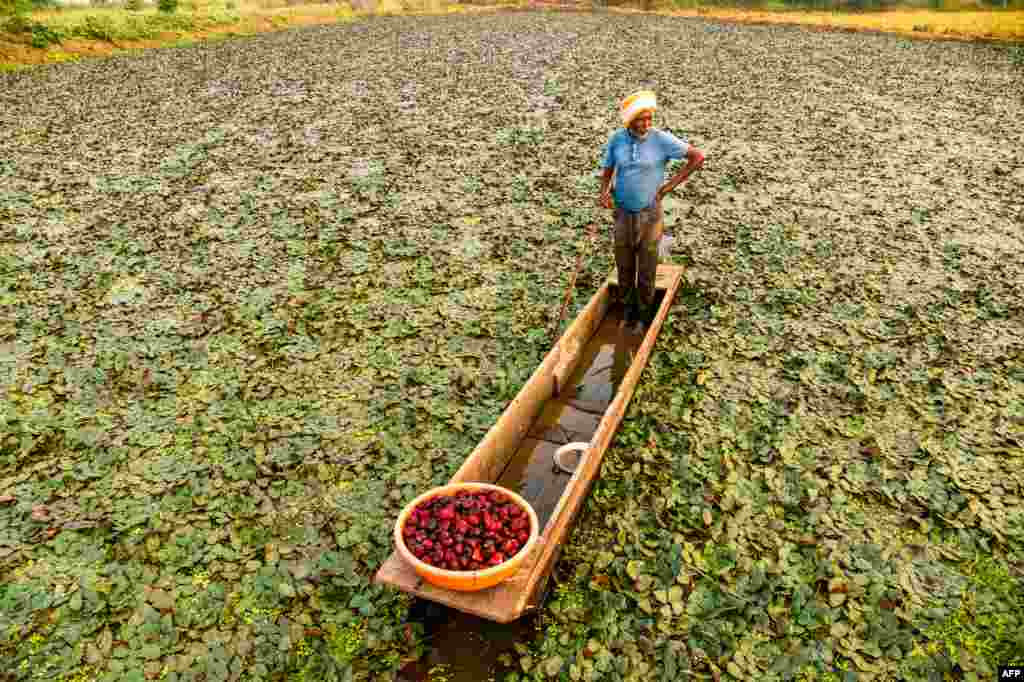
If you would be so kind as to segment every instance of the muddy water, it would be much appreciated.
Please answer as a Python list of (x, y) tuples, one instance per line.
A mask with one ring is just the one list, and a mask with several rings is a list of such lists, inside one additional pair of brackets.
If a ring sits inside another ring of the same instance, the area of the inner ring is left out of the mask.
[[(553, 455), (558, 448), (570, 442), (589, 442), (596, 431), (605, 411), (612, 401), (644, 337), (644, 332), (624, 324), (621, 307), (611, 307), (598, 329), (584, 347), (578, 365), (558, 396), (548, 400), (523, 442), (496, 483), (519, 493), (533, 505), (542, 528), (547, 523), (571, 476), (557, 469), (553, 462)], [(564, 463), (572, 465), (572, 458), (567, 456)]]
[[(527, 616), (508, 624), (500, 624), (419, 599), (411, 610), (410, 619), (423, 625), (427, 647), (426, 654), (419, 660), (404, 667), (398, 678), (400, 682), (428, 682), (433, 679), (448, 682), (483, 682), (502, 679), (504, 673), (517, 667), (519, 658), (514, 649), (515, 642), (529, 642), (535, 634), (536, 615)], [(510, 655), (509, 666), (503, 665), (499, 659), (504, 652)]]
[[(497, 483), (518, 492), (535, 507), (542, 529), (548, 521), (571, 476), (554, 468), (552, 456), (557, 448), (566, 443), (591, 440), (604, 413), (612, 401), (644, 337), (644, 332), (625, 325), (621, 307), (612, 307), (585, 347), (577, 367), (559, 396), (548, 401)], [(535, 616), (526, 616), (511, 624), (499, 624), (419, 599), (411, 611), (410, 619), (423, 625), (427, 642), (427, 651), (423, 658), (406, 666), (398, 677), (401, 682), (426, 682), (431, 676), (451, 682), (480, 682), (500, 678), (505, 669), (499, 658), (507, 653), (514, 668), (519, 659), (512, 646), (517, 642), (526, 642), (533, 638)], [(571, 466), (573, 458), (568, 456), (562, 461)], [(659, 306), (663, 292), (657, 292)]]

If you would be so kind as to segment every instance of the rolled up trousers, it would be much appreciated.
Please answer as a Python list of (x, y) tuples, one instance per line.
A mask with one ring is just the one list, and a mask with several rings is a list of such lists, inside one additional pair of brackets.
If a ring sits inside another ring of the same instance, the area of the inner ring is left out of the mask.
[(652, 206), (635, 213), (628, 212), (621, 208), (615, 208), (614, 246), (618, 278), (623, 300), (627, 300), (632, 289), (636, 289), (640, 303), (648, 307), (654, 302), (656, 273), (658, 264), (658, 244), (664, 230), (661, 203), (657, 202)]

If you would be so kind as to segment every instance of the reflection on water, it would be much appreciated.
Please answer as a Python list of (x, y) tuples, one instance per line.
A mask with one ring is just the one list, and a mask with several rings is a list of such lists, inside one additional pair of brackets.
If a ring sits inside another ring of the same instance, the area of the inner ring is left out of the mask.
[(625, 323), (621, 306), (611, 308), (598, 329), (585, 346), (579, 365), (556, 400), (575, 404), (581, 408), (602, 414), (613, 399), (644, 337), (644, 330), (635, 328)]
[(507, 624), (497, 623), (419, 599), (411, 609), (410, 620), (423, 625), (428, 652), (420, 659), (405, 666), (399, 674), (399, 682), (426, 682), (443, 679), (447, 682), (482, 682), (501, 678), (495, 675), (502, 666), (499, 660), (501, 654), (511, 652), (511, 662), (514, 667), (519, 661), (513, 647), (516, 642), (529, 642), (535, 633), (536, 613)]
[(561, 446), (570, 442), (589, 442), (597, 429), (604, 412), (611, 403), (644, 337), (644, 332), (625, 324), (621, 306), (614, 306), (608, 312), (597, 330), (584, 347), (576, 368), (558, 397), (548, 400), (523, 442), (498, 480), (498, 484), (518, 492), (533, 505), (542, 528), (547, 523), (571, 476), (554, 468), (553, 453)]

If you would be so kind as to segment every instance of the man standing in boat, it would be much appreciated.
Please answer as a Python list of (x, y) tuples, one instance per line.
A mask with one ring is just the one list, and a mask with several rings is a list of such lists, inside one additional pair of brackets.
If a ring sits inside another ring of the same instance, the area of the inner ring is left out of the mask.
[[(655, 282), (658, 261), (658, 244), (663, 232), (662, 200), (704, 163), (705, 156), (700, 150), (668, 132), (653, 128), (653, 115), (657, 108), (656, 93), (644, 90), (632, 94), (621, 103), (620, 110), (623, 126), (610, 136), (601, 165), (603, 172), (599, 202), (602, 207), (615, 210), (614, 246), (620, 293), (626, 308), (627, 323), (635, 321), (650, 325), (654, 312)], [(686, 164), (665, 183), (665, 169), (668, 161), (686, 159)]]

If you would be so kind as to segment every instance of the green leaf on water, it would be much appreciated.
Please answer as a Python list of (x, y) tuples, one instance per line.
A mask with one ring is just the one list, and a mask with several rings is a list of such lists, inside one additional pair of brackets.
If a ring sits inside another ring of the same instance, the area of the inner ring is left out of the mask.
[(543, 662), (542, 667), (545, 674), (549, 677), (554, 677), (558, 675), (564, 665), (564, 661), (563, 657), (559, 655), (551, 656)]
[(634, 585), (637, 592), (643, 593), (648, 591), (654, 582), (654, 578), (648, 574), (642, 574), (636, 578)]
[(683, 613), (685, 606), (683, 599), (683, 589), (678, 585), (673, 585), (668, 592), (668, 600), (675, 615), (680, 615)]
[(145, 645), (140, 651), (139, 655), (148, 660), (158, 659), (162, 654), (160, 646), (155, 645)]

